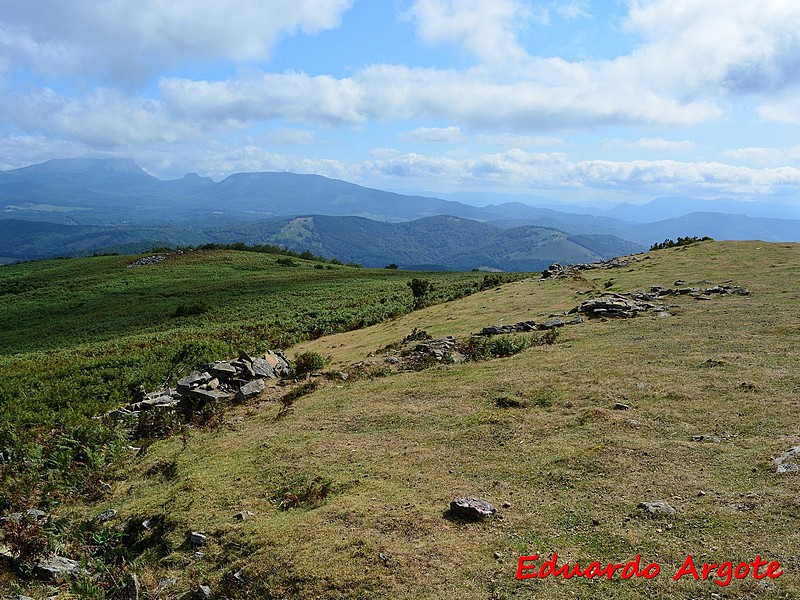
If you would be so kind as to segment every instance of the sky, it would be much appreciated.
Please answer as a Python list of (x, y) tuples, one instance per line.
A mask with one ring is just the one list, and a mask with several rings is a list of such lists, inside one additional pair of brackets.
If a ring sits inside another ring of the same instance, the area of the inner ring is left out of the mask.
[(800, 203), (800, 3), (795, 0), (607, 0), (603, 1), (437, 0), (2, 0), (0, 7), (0, 171), (66, 157), (130, 157), (151, 175), (170, 180), (192, 172), (218, 180), (240, 171), (286, 171), (317, 174), (393, 191), (444, 194), (461, 191), (531, 194), (568, 202), (611, 201), (641, 202), (664, 195)]

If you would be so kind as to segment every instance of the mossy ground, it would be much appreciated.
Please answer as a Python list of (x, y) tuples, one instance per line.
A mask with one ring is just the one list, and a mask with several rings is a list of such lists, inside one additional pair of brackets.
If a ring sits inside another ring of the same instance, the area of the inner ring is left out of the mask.
[[(288, 352), (315, 351), (329, 358), (331, 370), (343, 369), (420, 328), (435, 336), (464, 336), (485, 326), (546, 317), (579, 304), (586, 289), (626, 291), (683, 281), (697, 286), (728, 281), (751, 289), (751, 295), (695, 300), (685, 295), (666, 299), (671, 317), (647, 313), (626, 321), (591, 321), (563, 329), (555, 345), (534, 347), (512, 357), (359, 380), (327, 381), (278, 418), (279, 404), (267, 400), (228, 410), (225, 426), (155, 443), (112, 482), (112, 492), (98, 503), (63, 506), (58, 512), (73, 519), (88, 518), (110, 507), (119, 511), (116, 522), (160, 514), (168, 524), (165, 555), (132, 564), (150, 593), (165, 576), (179, 581), (168, 593), (174, 598), (206, 582), (222, 598), (800, 598), (800, 476), (775, 474), (771, 459), (800, 441), (796, 415), (800, 384), (800, 244), (706, 243), (644, 254), (627, 269), (587, 271), (578, 279), (515, 282), (456, 301), (427, 308), (366, 329), (328, 336), (298, 345)], [(518, 556), (557, 552), (562, 562), (625, 562), (637, 555), (661, 566), (661, 574), (652, 580), (515, 580)], [(757, 555), (780, 562), (784, 573), (779, 579), (733, 581), (729, 586), (672, 577), (689, 553), (701, 562), (750, 561)], [(499, 506), (499, 517), (482, 522), (460, 522), (447, 512), (449, 500), (460, 495), (479, 496)], [(314, 480), (328, 484), (327, 496), (282, 510), (279, 495), (293, 489), (301, 497)], [(657, 499), (676, 507), (675, 516), (648, 518), (636, 505)], [(189, 530), (204, 530), (211, 540), (199, 559), (185, 541)], [(175, 465), (169, 477), (146, 474), (158, 462)], [(692, 442), (695, 434), (718, 434), (721, 444)], [(233, 514), (245, 510), (255, 515), (239, 523)], [(236, 583), (229, 575), (241, 569), (246, 584)], [(630, 410), (613, 410), (616, 401), (630, 405)], [(497, 399), (518, 398), (519, 408)]]

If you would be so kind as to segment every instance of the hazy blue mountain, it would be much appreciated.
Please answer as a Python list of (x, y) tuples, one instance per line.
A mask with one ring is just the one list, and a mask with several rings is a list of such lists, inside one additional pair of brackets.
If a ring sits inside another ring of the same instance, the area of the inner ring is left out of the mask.
[(85, 225), (190, 223), (208, 225), (258, 221), (274, 217), (316, 214), (359, 216), (381, 221), (409, 221), (427, 216), (450, 215), (482, 221), (493, 221), (505, 227), (527, 224), (550, 226), (583, 233), (601, 232), (610, 227), (622, 227), (628, 223), (604, 217), (596, 221), (597, 217), (534, 207), (515, 201), (481, 207), (438, 198), (397, 194), (320, 176), (288, 173), (237, 173), (217, 182), (191, 174), (177, 180), (162, 181), (147, 174), (132, 161), (112, 159), (55, 159), (42, 164), (0, 173), (0, 214), (7, 217)]
[(399, 223), (378, 222), (359, 217), (303, 216), (208, 232), (216, 240), (236, 239), (249, 244), (270, 243), (300, 251), (309, 250), (317, 254), (377, 268), (394, 262), (403, 268), (412, 268), (424, 265), (461, 270), (484, 267), (517, 271), (539, 270), (554, 262), (581, 263), (642, 251), (644, 246), (609, 235), (571, 235), (554, 229), (532, 226), (504, 229), (485, 223), (453, 216), (437, 216)]
[(662, 241), (668, 238), (673, 239), (679, 236), (709, 236), (718, 240), (758, 240), (776, 242), (800, 242), (800, 220), (788, 220), (761, 218), (717, 213), (695, 212), (681, 217), (650, 223), (644, 223), (618, 230), (615, 234), (630, 240), (649, 245), (656, 241)]
[(604, 212), (607, 216), (641, 223), (666, 220), (697, 212), (708, 213), (718, 213), (778, 219), (800, 219), (800, 205), (781, 204), (761, 201), (757, 202), (752, 202), (723, 198), (703, 200), (681, 197), (658, 197), (647, 203), (639, 205), (624, 203)]
[[(318, 176), (287, 173), (237, 173), (219, 182), (193, 174), (165, 182), (148, 174), (129, 159), (59, 159), (0, 173), (0, 220), (17, 220), (18, 232), (9, 221), (0, 226), (6, 237), (0, 244), (0, 256), (4, 261), (94, 252), (101, 250), (139, 251), (150, 245), (201, 244), (208, 241), (274, 243), (373, 265), (386, 261), (405, 265), (484, 266), (506, 269), (530, 269), (537, 261), (580, 262), (631, 251), (665, 239), (691, 235), (728, 239), (762, 239), (766, 241), (800, 241), (800, 221), (697, 211), (697, 205), (721, 211), (751, 211), (788, 216), (796, 209), (763, 203), (745, 203), (728, 199), (708, 201), (663, 197), (641, 206), (620, 205), (611, 210), (568, 207), (547, 198), (520, 194), (462, 194), (450, 196), (474, 202), (493, 200), (480, 207), (450, 199), (403, 195)], [(298, 215), (322, 215), (329, 217), (362, 217), (362, 220), (327, 220), (322, 216), (306, 221), (294, 219)], [(19, 222), (41, 222), (40, 229)], [(540, 202), (548, 206), (532, 206), (526, 202)], [(51, 223), (73, 229), (53, 229)]]

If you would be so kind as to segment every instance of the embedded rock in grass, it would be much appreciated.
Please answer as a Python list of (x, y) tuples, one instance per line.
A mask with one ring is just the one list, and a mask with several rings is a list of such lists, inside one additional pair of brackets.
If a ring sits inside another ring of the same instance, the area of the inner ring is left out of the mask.
[(565, 322), (561, 319), (557, 318), (553, 318), (546, 321), (540, 324), (538, 328), (547, 330), (555, 328), (564, 326)]
[(206, 585), (200, 585), (195, 593), (195, 597), (199, 600), (210, 600), (212, 597), (212, 593), (210, 587)]
[(492, 504), (484, 500), (472, 497), (465, 498), (455, 498), (450, 503), (450, 510), (454, 513), (460, 516), (473, 519), (479, 519), (493, 516), (498, 510)]
[(694, 442), (707, 443), (721, 443), (721, 437), (714, 435), (692, 435), (690, 440)]
[(800, 471), (800, 466), (791, 460), (800, 458), (800, 446), (796, 446), (790, 448), (780, 456), (774, 459), (774, 461), (777, 466), (776, 473), (781, 474), (796, 472)]
[(112, 519), (117, 516), (117, 511), (113, 509), (109, 509), (96, 516), (95, 520), (99, 522), (106, 522)]
[(192, 546), (196, 547), (203, 546), (207, 544), (208, 539), (206, 535), (196, 531), (192, 531), (189, 535), (189, 540)]
[(638, 508), (645, 510), (648, 513), (652, 515), (672, 515), (676, 513), (676, 510), (666, 502), (657, 501), (655, 502), (643, 502), (639, 503)]
[(19, 512), (12, 513), (8, 516), (0, 517), (0, 522), (18, 522), (25, 518), (35, 521), (40, 521), (46, 519), (48, 515), (46, 512), (34, 508), (28, 509), (25, 513)]
[(76, 577), (86, 572), (83, 568), (82, 570), (78, 561), (55, 555), (50, 558), (36, 563), (34, 571), (37, 576), (47, 581), (55, 583), (60, 583), (67, 577)]

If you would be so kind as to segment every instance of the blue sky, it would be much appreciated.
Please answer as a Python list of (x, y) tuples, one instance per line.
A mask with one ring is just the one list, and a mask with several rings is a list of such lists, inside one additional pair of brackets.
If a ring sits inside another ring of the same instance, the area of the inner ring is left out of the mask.
[(218, 179), (240, 171), (286, 171), (313, 173), (400, 192), (488, 191), (540, 195), (567, 201), (643, 201), (663, 195), (800, 202), (800, 3), (788, 0), (731, 3), (727, 0), (535, 1), (513, 0), (191, 0), (158, 1), (4, 0), (0, 16), (0, 169), (10, 169), (62, 156), (130, 157), (158, 178), (177, 178), (190, 171)]

